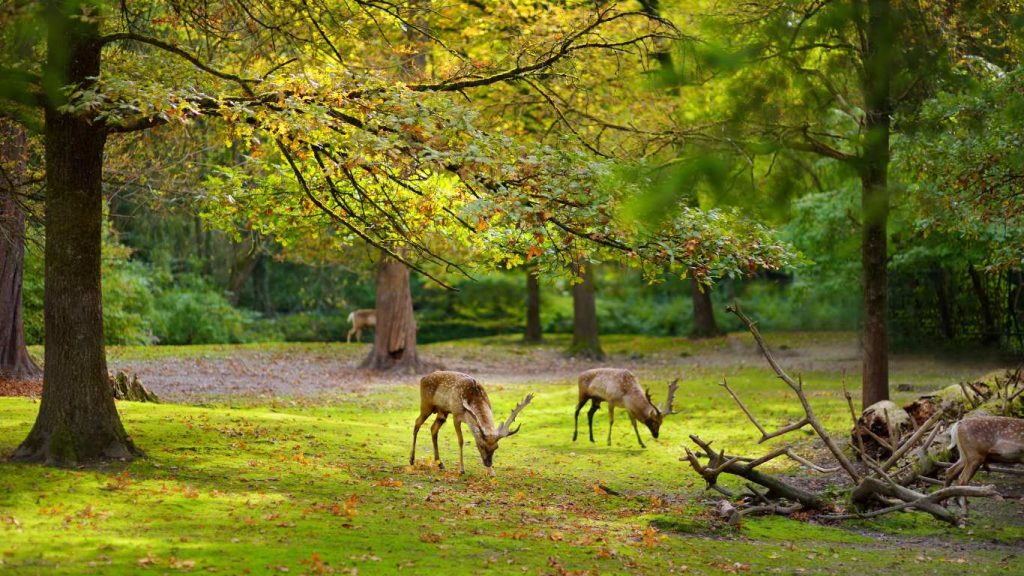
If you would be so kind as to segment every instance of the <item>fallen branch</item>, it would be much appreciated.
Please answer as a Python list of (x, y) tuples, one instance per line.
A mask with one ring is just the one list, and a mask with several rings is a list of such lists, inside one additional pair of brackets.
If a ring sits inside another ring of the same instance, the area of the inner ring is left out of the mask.
[[(766, 497), (771, 498), (784, 498), (794, 502), (798, 502), (808, 509), (826, 509), (830, 506), (826, 499), (818, 495), (796, 487), (774, 477), (760, 472), (748, 464), (740, 463), (736, 458), (728, 458), (722, 453), (715, 453), (708, 444), (695, 435), (690, 435), (691, 439), (704, 450), (706, 454), (712, 455), (710, 460), (712, 468), (702, 465), (695, 455), (687, 448), (687, 459), (691, 465), (707, 482), (709, 487), (717, 486), (717, 478), (722, 472), (740, 477), (768, 489)], [(723, 463), (715, 465), (718, 461)]]

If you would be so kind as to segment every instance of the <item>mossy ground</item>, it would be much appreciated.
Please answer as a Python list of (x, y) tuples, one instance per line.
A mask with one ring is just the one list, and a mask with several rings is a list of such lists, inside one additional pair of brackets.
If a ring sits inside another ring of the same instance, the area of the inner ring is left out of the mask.
[[(968, 530), (951, 528), (914, 513), (831, 526), (780, 518), (747, 519), (738, 529), (720, 525), (707, 514), (708, 502), (717, 499), (679, 459), (692, 432), (737, 452), (760, 453), (750, 426), (718, 384), (724, 375), (765, 422), (780, 423), (799, 414), (783, 386), (764, 368), (750, 364), (694, 371), (686, 376), (677, 403), (683, 414), (667, 421), (657, 442), (644, 431), (646, 451), (639, 448), (625, 414), (618, 415), (611, 448), (604, 444), (608, 420), (604, 409), (595, 418), (596, 445), (586, 440), (585, 414), (581, 414), (581, 441), (571, 442), (575, 385), (564, 379), (514, 383), (486, 381), (496, 414), (501, 418), (529, 390), (538, 394), (521, 416), (522, 433), (503, 442), (495, 457), (496, 479), (487, 478), (472, 444), (466, 446), (467, 475), (457, 475), (457, 445), (450, 423), (441, 430), (440, 450), (449, 472), (431, 465), (429, 427), (421, 429), (417, 466), (406, 464), (419, 395), (411, 383), (311, 399), (224, 399), (205, 405), (119, 403), (124, 424), (147, 457), (132, 463), (82, 471), (0, 463), (0, 572), (7, 574), (250, 573), (470, 574), (487, 573), (722, 573), (726, 572), (960, 574), (1018, 573), (1024, 559), (1024, 529), (1019, 522), (1002, 522), (979, 514)], [(815, 406), (831, 429), (841, 431), (850, 424), (837, 371), (822, 370), (803, 374)], [(29, 398), (0, 398), (0, 455), (10, 453), (27, 434), (39, 405)], [(609, 339), (603, 343), (612, 354), (653, 354), (667, 350), (698, 354), (723, 342), (690, 343), (679, 339)], [(435, 345), (434, 354), (519, 354), (509, 338)], [(167, 357), (195, 354), (232, 354), (232, 347), (119, 349), (112, 354)], [(658, 397), (671, 370), (654, 367), (648, 376)], [(895, 374), (895, 379), (941, 378), (949, 369), (937, 364), (932, 374)], [(1020, 503), (1007, 499), (1003, 504), (1020, 517)], [(312, 346), (275, 345), (299, 354)], [(795, 347), (806, 335), (787, 335), (784, 340)], [(598, 485), (620, 492), (618, 496), (605, 493)]]

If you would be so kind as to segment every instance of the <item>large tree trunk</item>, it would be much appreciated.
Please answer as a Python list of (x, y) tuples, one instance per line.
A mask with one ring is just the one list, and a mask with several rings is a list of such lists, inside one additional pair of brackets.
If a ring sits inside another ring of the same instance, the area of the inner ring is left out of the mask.
[(527, 268), (527, 296), (526, 325), (524, 335), (524, 342), (529, 343), (540, 343), (543, 339), (540, 315), (540, 310), (541, 300), (539, 279), (535, 268)]
[(691, 283), (691, 289), (693, 308), (693, 325), (690, 336), (696, 338), (707, 338), (720, 336), (722, 333), (718, 327), (715, 319), (711, 297), (711, 287), (703, 286), (695, 279)]
[(397, 370), (412, 373), (420, 369), (416, 348), (416, 327), (410, 288), (410, 270), (404, 264), (385, 257), (379, 262), (377, 274), (376, 309), (377, 319), (373, 349), (363, 363), (362, 367), (377, 370)]
[[(577, 265), (582, 268), (582, 282), (573, 286), (574, 320), (574, 327), (573, 338), (569, 353), (574, 356), (581, 356), (599, 360), (604, 358), (604, 353), (599, 343), (598, 326), (596, 307), (596, 291), (592, 265), (587, 263)], [(581, 272), (578, 267), (577, 273)]]
[(16, 197), (18, 185), (24, 177), (27, 151), (27, 132), (13, 121), (0, 117), (0, 163), (4, 170), (0, 179), (0, 378), (23, 379), (37, 378), (43, 373), (30, 357), (25, 344), (22, 310), (22, 284), (25, 240), (25, 215)]
[(893, 57), (894, 26), (889, 0), (869, 0), (866, 36), (867, 50), (865, 61), (864, 85), (866, 129), (861, 162), (862, 202), (862, 261), (864, 313), (863, 342), (862, 403), (864, 408), (889, 397), (888, 372), (887, 299), (887, 224), (889, 209), (889, 192), (887, 186), (887, 174), (890, 157), (889, 149), (891, 108), (890, 91)]
[[(101, 301), (102, 158), (106, 136), (102, 127), (81, 117), (57, 111), (58, 102), (49, 104), (45, 112), (46, 184), (45, 224), (46, 228), (44, 313), (46, 338), (44, 382), (39, 412), (33, 429), (11, 457), (16, 460), (71, 465), (113, 458), (129, 459), (139, 454), (124, 429), (116, 409), (105, 363)], [(62, 79), (65, 84), (87, 85), (100, 71), (100, 47), (95, 19), (77, 18), (61, 3), (48, 4), (49, 38), (45, 77)]]

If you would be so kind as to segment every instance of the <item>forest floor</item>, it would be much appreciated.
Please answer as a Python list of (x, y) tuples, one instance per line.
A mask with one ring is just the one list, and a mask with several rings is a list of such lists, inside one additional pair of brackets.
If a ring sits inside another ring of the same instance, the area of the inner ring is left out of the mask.
[[(579, 442), (571, 442), (576, 373), (599, 364), (562, 357), (563, 337), (532, 348), (504, 336), (422, 346), (423, 359), (474, 374), (487, 387), (499, 419), (529, 391), (538, 395), (519, 417), (523, 432), (503, 442), (494, 459), (497, 478), (488, 478), (470, 441), (465, 448), (467, 475), (457, 475), (457, 445), (450, 424), (440, 431), (440, 450), (447, 472), (432, 464), (428, 426), (421, 430), (416, 466), (408, 466), (411, 427), (419, 409), (415, 376), (376, 376), (355, 368), (369, 345), (323, 344), (110, 348), (110, 368), (135, 372), (166, 404), (118, 403), (126, 428), (148, 457), (131, 463), (75, 471), (0, 463), (0, 574), (216, 573), (221, 574), (418, 574), (727, 573), (834, 574), (840, 573), (971, 574), (1019, 573), (1024, 561), (1024, 480), (980, 473), (976, 482), (997, 484), (1006, 499), (976, 502), (967, 529), (952, 528), (916, 512), (831, 525), (811, 519), (748, 518), (737, 528), (721, 524), (707, 511), (720, 496), (704, 490), (703, 482), (679, 458), (691, 432), (741, 453), (760, 454), (777, 445), (757, 446), (753, 428), (718, 383), (725, 377), (765, 423), (784, 423), (800, 416), (798, 405), (765, 365), (748, 336), (734, 335), (697, 343), (683, 338), (606, 337), (607, 364), (632, 368), (660, 402), (670, 378), (682, 378), (676, 405), (682, 413), (667, 420), (657, 441), (643, 431), (648, 448), (640, 450), (625, 414), (619, 414), (610, 447), (605, 444), (608, 426), (604, 408), (595, 416), (595, 445), (586, 440), (585, 415)], [(846, 333), (785, 333), (767, 335), (786, 369), (802, 375), (811, 400), (826, 426), (843, 439), (851, 424), (842, 395), (843, 373), (859, 374), (856, 336)], [(896, 355), (891, 376), (897, 401), (1010, 366), (1006, 359), (974, 355), (958, 358), (946, 356)], [(39, 406), (35, 398), (0, 398), (0, 459), (26, 436)], [(820, 454), (810, 434), (794, 439), (801, 454)], [(807, 482), (830, 483), (838, 479), (807, 477)], [(790, 473), (781, 462), (775, 472)]]

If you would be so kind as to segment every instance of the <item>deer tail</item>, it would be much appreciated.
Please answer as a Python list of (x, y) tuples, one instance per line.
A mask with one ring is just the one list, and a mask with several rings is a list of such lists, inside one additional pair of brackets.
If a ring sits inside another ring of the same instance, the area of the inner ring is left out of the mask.
[(955, 422), (950, 429), (950, 443), (948, 449), (958, 448), (958, 438), (957, 433), (960, 422)]
[(354, 322), (355, 313), (353, 310), (348, 316), (347, 321), (351, 324), (355, 323)]

